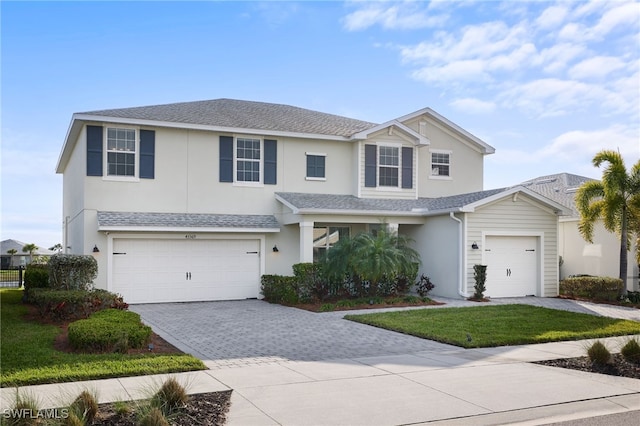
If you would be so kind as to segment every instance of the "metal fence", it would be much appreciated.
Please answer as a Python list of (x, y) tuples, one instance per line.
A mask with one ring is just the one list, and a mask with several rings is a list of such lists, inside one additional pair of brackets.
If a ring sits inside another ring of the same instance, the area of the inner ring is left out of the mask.
[(20, 288), (23, 284), (24, 272), (24, 268), (19, 268), (15, 269), (0, 269), (0, 288)]

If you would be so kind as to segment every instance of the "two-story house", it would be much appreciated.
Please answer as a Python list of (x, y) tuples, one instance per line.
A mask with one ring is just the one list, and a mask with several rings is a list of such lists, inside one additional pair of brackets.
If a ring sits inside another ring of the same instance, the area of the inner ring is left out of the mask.
[(487, 294), (494, 297), (527, 295), (556, 296), (558, 280), (558, 217), (566, 208), (524, 187), (483, 191), (484, 156), (495, 152), (492, 147), (429, 108), (380, 124), (284, 105), (226, 99), (86, 112), (73, 115), (56, 170), (63, 175), (64, 245), (67, 253), (94, 254), (100, 267), (95, 286), (122, 294), (128, 303), (236, 299), (260, 297), (261, 274), (290, 274), (293, 263), (314, 261), (341, 238), (377, 228), (383, 222), (412, 238), (422, 258), (421, 273), (428, 274), (436, 285), (435, 294), (463, 298), (473, 291), (473, 264), (488, 264)]

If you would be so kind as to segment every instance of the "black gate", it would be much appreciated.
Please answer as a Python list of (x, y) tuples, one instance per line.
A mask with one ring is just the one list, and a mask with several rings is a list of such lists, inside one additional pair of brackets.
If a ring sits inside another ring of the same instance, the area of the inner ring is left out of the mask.
[(0, 288), (6, 288), (10, 287), (17, 288), (21, 287), (23, 284), (24, 270), (21, 266), (20, 268), (6, 269), (0, 269)]

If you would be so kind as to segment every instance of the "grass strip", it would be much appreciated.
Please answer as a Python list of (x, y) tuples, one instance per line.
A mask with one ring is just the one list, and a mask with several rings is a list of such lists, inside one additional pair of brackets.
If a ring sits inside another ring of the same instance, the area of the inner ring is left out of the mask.
[(640, 333), (640, 322), (565, 311), (527, 305), (497, 305), (457, 308), (424, 309), (357, 315), (346, 315), (346, 319), (423, 338), (467, 348), (489, 347), (587, 339), (636, 334)]
[(21, 302), (22, 290), (14, 289), (1, 289), (0, 294), (0, 334), (1, 338), (0, 353), (0, 387), (31, 385), (131, 376), (201, 370), (207, 368), (199, 359), (187, 354), (142, 354), (130, 355), (114, 353), (91, 354), (66, 353), (55, 350), (53, 346), (56, 336), (61, 332), (58, 327), (24, 320), (27, 309)]

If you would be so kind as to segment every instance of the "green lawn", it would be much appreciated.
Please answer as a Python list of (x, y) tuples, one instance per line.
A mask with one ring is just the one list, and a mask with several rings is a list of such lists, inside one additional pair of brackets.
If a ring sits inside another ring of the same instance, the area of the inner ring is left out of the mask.
[(467, 348), (525, 344), (607, 337), (640, 333), (640, 322), (622, 320), (525, 305), (498, 305), (461, 308), (420, 309), (416, 310), (358, 315), (346, 315), (346, 319), (445, 343)]
[(4, 387), (48, 383), (66, 382), (105, 378), (200, 370), (207, 369), (201, 361), (190, 355), (183, 354), (175, 355), (146, 354), (140, 355), (106, 354), (73, 354), (56, 351), (53, 347), (54, 340), (59, 331), (58, 327), (24, 321), (23, 316), (28, 310), (21, 302), (22, 290), (14, 289), (1, 289), (0, 294), (0, 386)]

